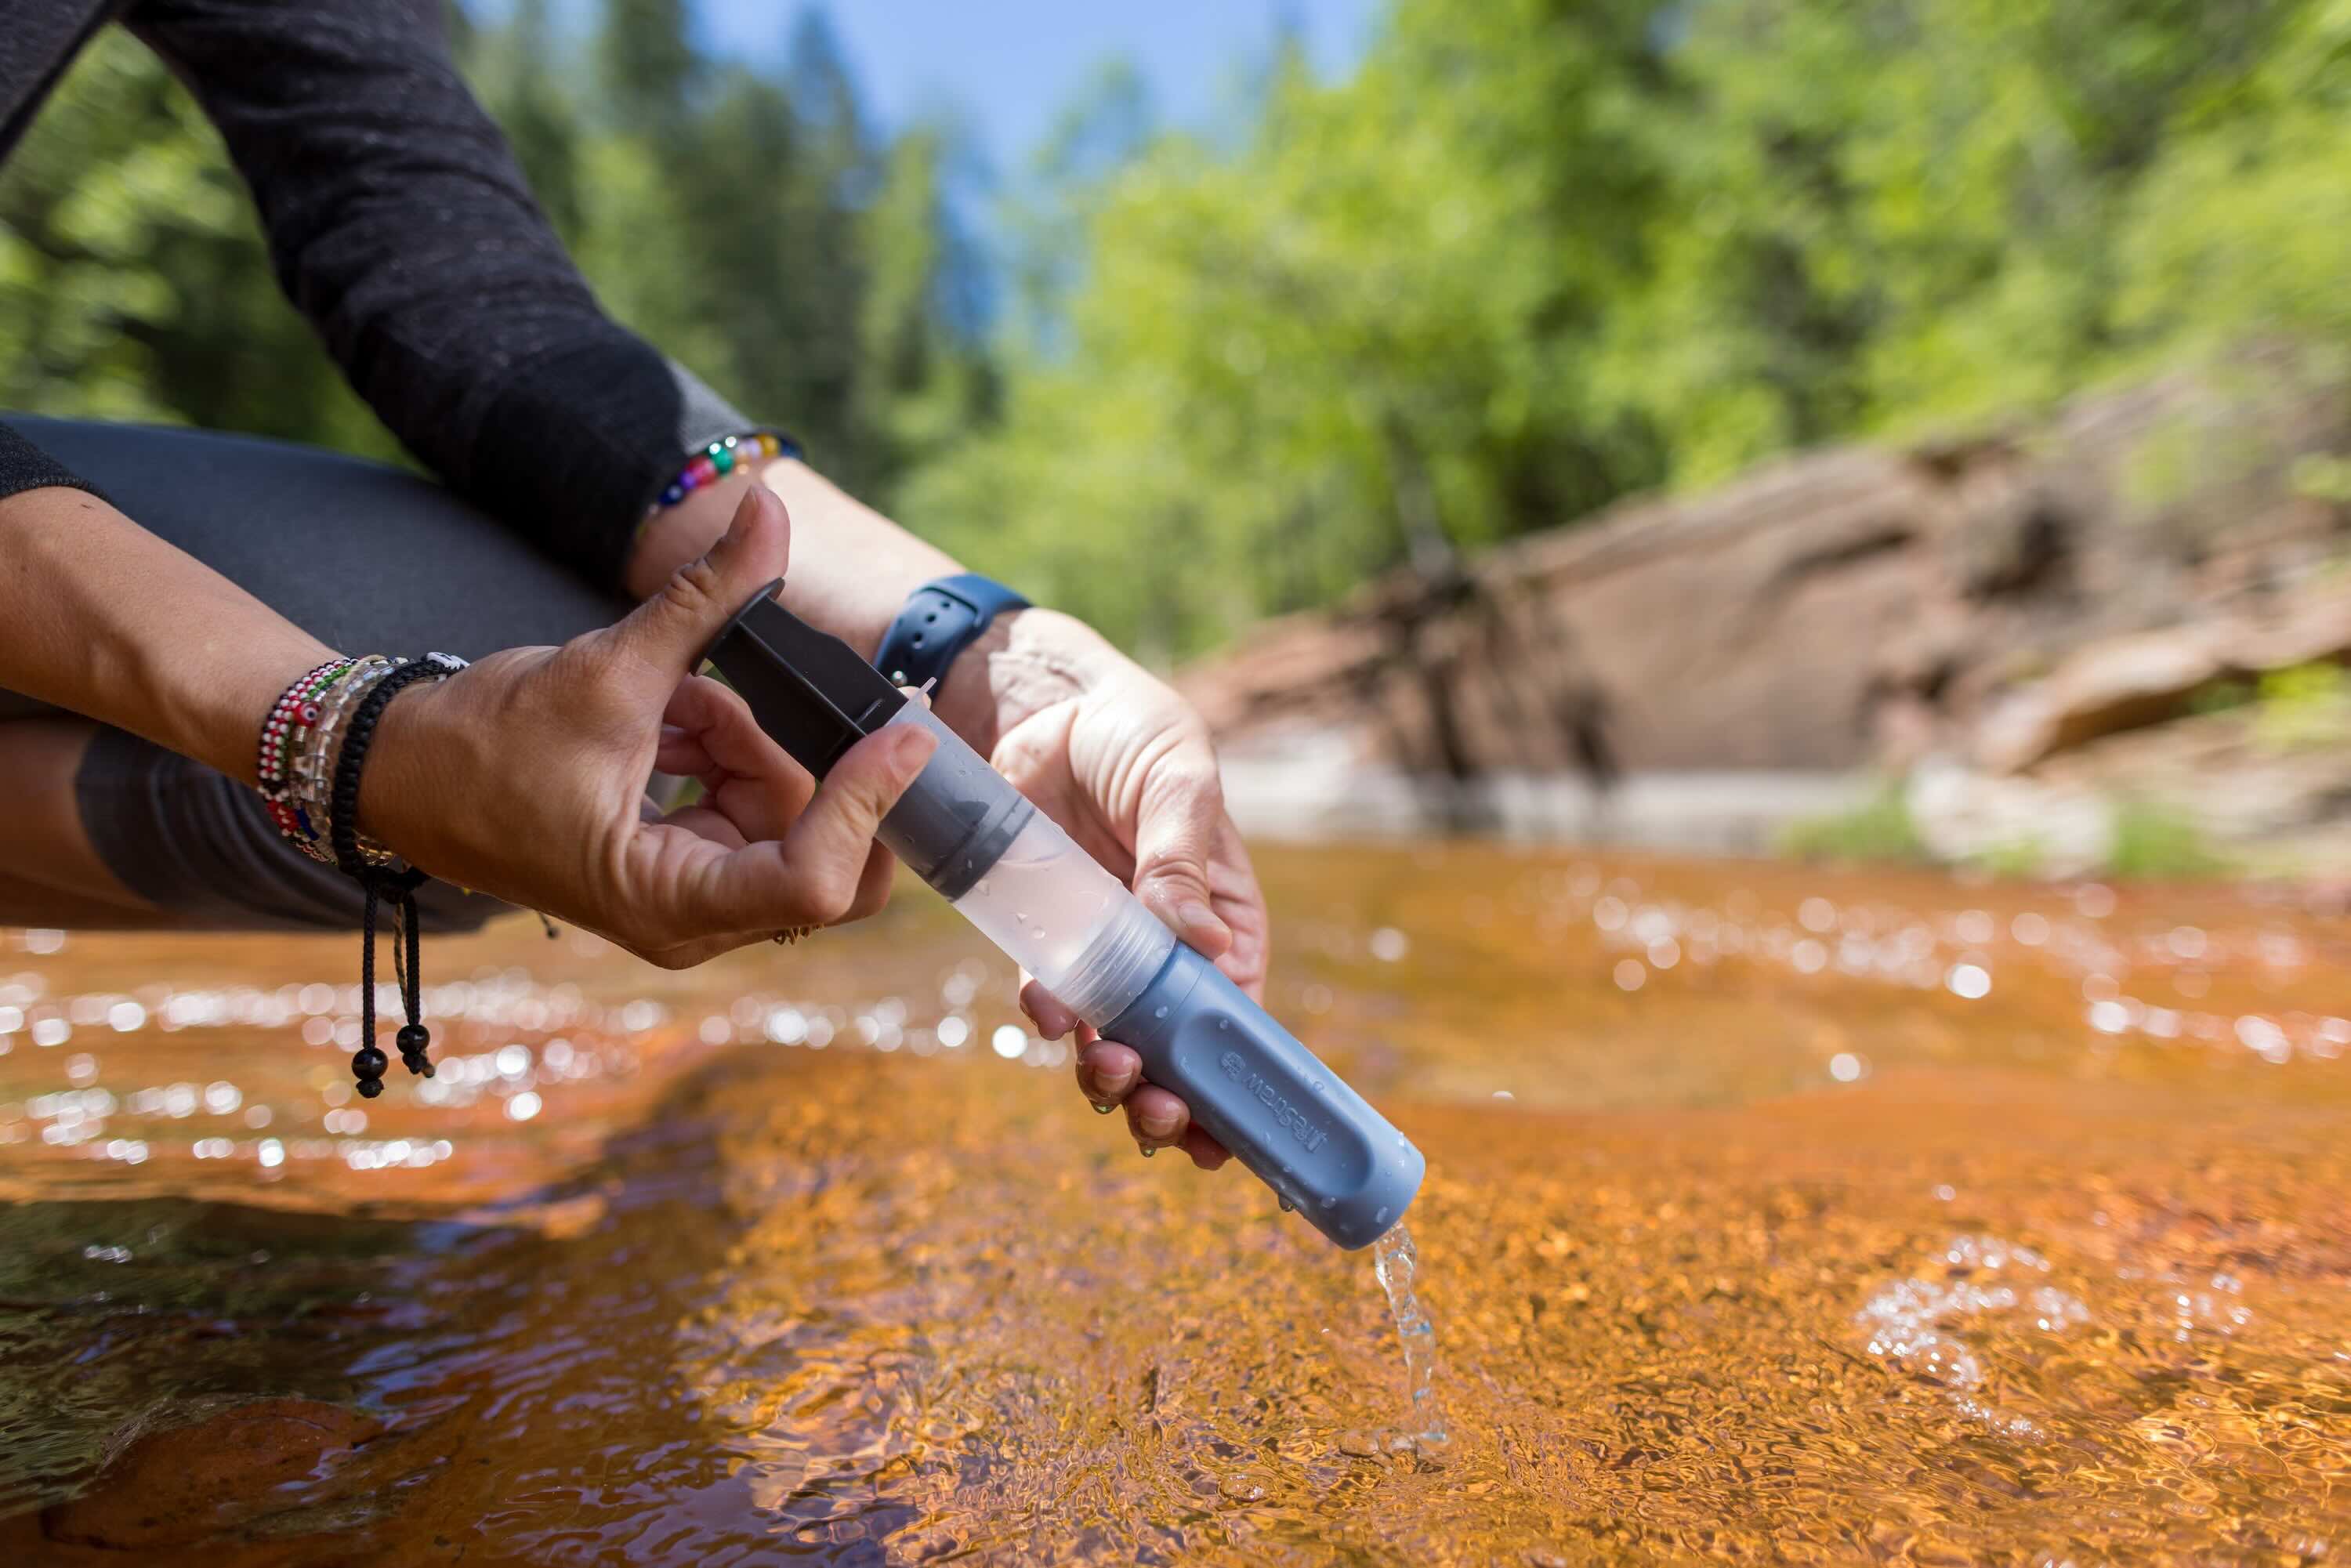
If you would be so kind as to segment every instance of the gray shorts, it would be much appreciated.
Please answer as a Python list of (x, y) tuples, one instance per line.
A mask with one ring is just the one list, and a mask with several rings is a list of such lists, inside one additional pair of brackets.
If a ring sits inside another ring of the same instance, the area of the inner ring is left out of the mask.
[[(332, 647), (350, 653), (444, 651), (471, 658), (516, 645), (555, 643), (612, 621), (626, 608), (433, 483), (384, 465), (282, 443), (184, 430), (120, 426), (8, 415), (9, 424), (96, 485), (130, 517), (232, 580)], [(127, 888), (193, 924), (225, 929), (357, 928), (362, 904), (355, 883), (300, 853), (275, 830), (256, 791), (209, 768), (119, 730), (102, 727), (78, 774), (76, 797), (85, 828), (98, 853)], [(470, 929), (506, 907), (495, 900), (430, 882), (418, 896), (426, 929)], [(14, 693), (0, 692), (0, 720), (55, 711)]]

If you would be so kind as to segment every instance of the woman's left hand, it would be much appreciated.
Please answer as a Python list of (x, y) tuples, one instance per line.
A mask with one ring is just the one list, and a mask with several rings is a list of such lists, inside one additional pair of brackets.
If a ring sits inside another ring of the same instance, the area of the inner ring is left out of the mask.
[[(1214, 750), (1203, 720), (1187, 703), (1081, 622), (1058, 612), (1031, 609), (1003, 616), (953, 666), (940, 694), (940, 716), (989, 752), (990, 761), (1102, 863), (1130, 884), (1155, 915), (1254, 998), (1261, 996), (1270, 949), (1266, 904), (1238, 832), (1226, 810)], [(1047, 1039), (1079, 1033), (1078, 1085), (1097, 1108), (1123, 1106), (1137, 1143), (1146, 1150), (1180, 1145), (1202, 1168), (1215, 1168), (1229, 1156), (1209, 1134), (1191, 1124), (1187, 1105), (1176, 1095), (1143, 1079), (1140, 1057), (1125, 1045), (1100, 1040), (1035, 980), (1024, 980), (1021, 1004)]]

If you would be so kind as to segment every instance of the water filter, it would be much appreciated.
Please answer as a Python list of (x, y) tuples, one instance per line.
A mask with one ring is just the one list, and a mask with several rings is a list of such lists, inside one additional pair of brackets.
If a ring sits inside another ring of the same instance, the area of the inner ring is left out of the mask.
[(1127, 889), (928, 710), (891, 684), (845, 643), (806, 624), (774, 601), (770, 584), (718, 636), (707, 656), (784, 749), (820, 779), (857, 739), (888, 725), (920, 725), (937, 737), (937, 750), (880, 826), (880, 841), (1081, 1019), (1139, 1053), (1145, 1079), (1184, 1098), (1195, 1121), (1331, 1239), (1350, 1249), (1369, 1245), (1400, 1220), (1424, 1176), (1424, 1156), (1392, 1124), (1200, 954), (1182, 943)]

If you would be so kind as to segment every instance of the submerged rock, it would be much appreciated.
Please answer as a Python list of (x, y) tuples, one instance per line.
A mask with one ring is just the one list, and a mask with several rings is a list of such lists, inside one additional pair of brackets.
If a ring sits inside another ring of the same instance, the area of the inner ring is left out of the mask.
[(280, 1489), (318, 1476), (336, 1459), (381, 1435), (383, 1424), (359, 1411), (324, 1402), (287, 1398), (242, 1403), (193, 1422), (145, 1429), (111, 1458), (86, 1494), (45, 1511), (43, 1534), (56, 1542), (123, 1551), (188, 1545), (283, 1509), (294, 1501)]

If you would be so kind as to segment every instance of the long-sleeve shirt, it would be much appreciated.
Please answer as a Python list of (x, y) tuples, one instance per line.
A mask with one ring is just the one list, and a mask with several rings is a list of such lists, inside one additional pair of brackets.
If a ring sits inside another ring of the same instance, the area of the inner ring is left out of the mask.
[[(602, 585), (617, 582), (637, 520), (695, 448), (751, 424), (701, 382), (604, 315), (531, 195), (498, 131), (459, 78), (447, 47), (439, 0), (0, 0), (0, 157), (5, 157), (76, 53), (101, 26), (119, 20), (185, 80), (222, 134), (257, 204), (277, 277), (359, 392), (411, 452), (459, 493)], [(20, 435), (0, 425), (0, 497), (38, 485), (78, 482)]]

